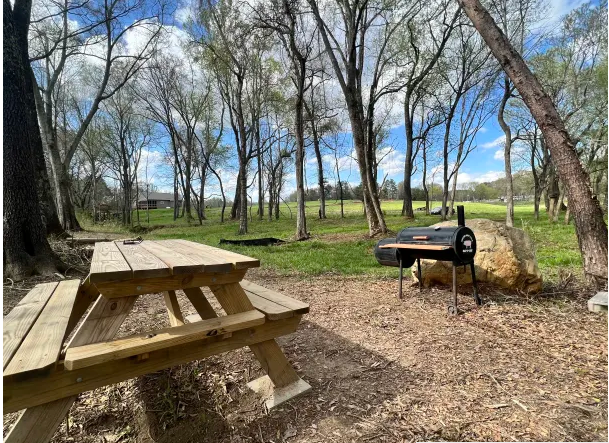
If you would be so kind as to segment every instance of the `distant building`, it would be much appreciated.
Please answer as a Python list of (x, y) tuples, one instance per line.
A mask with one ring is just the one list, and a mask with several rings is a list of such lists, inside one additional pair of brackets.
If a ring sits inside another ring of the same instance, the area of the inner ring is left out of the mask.
[[(151, 192), (146, 196), (145, 192), (139, 195), (137, 205), (138, 209), (157, 209), (174, 208), (175, 204), (174, 193), (167, 193)], [(177, 203), (178, 207), (183, 202), (180, 198)]]

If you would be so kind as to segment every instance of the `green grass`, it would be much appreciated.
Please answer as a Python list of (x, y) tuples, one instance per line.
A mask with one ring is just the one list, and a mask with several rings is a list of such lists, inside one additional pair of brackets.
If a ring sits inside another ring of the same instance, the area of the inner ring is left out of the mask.
[[(340, 219), (340, 207), (338, 202), (330, 201), (327, 208), (327, 220), (318, 220), (319, 205), (315, 202), (307, 202), (307, 228), (314, 238), (304, 242), (296, 242), (274, 247), (243, 247), (222, 245), (227, 249), (261, 259), (262, 266), (286, 274), (298, 273), (309, 275), (317, 275), (330, 272), (345, 275), (397, 276), (397, 269), (379, 266), (373, 256), (372, 251), (377, 239), (367, 239), (368, 228), (361, 203), (345, 202), (345, 219)], [(540, 222), (533, 219), (533, 204), (516, 204), (515, 209), (515, 226), (528, 232), (535, 245), (539, 265), (545, 280), (554, 280), (558, 278), (559, 269), (565, 268), (576, 274), (581, 274), (581, 260), (573, 225), (564, 225), (561, 221), (555, 224), (549, 223), (543, 212)], [(141, 226), (153, 228), (142, 237), (158, 239), (181, 238), (216, 246), (221, 238), (237, 239), (238, 222), (229, 220), (219, 223), (219, 208), (207, 209), (207, 218), (201, 226), (196, 219), (189, 223), (184, 219), (173, 220), (173, 211), (169, 209), (150, 210), (150, 224), (148, 224), (145, 211), (140, 211)], [(249, 222), (249, 232), (243, 238), (275, 237), (288, 240), (295, 234), (295, 204), (291, 204), (292, 218), (286, 205), (282, 206), (280, 220), (258, 220), (255, 214), (258, 207), (251, 208), (255, 218)], [(393, 233), (406, 226), (427, 226), (439, 221), (439, 216), (426, 216), (417, 212), (415, 220), (407, 220), (400, 216), (401, 202), (388, 201), (382, 203), (388, 227)], [(466, 219), (481, 218), (503, 221), (505, 217), (505, 206), (501, 204), (465, 203)], [(82, 227), (90, 231), (111, 232), (127, 232), (123, 227), (115, 223), (92, 224), (90, 220), (81, 216)], [(414, 208), (425, 206), (420, 202), (415, 202)], [(435, 202), (431, 207), (441, 205)], [(231, 211), (227, 208), (227, 217)]]

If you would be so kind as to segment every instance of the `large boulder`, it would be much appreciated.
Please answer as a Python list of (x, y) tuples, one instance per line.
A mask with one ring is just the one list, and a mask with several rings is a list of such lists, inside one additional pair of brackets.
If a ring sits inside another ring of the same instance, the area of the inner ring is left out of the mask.
[[(542, 287), (542, 278), (537, 263), (532, 242), (527, 233), (520, 229), (507, 227), (505, 224), (485, 219), (466, 220), (466, 225), (475, 233), (477, 244), (477, 250), (474, 262), (477, 281), (490, 283), (504, 288), (532, 293), (540, 291)], [(428, 287), (434, 284), (441, 284), (452, 285), (452, 263), (448, 262), (429, 260), (421, 260), (423, 286)], [(471, 275), (469, 267), (459, 266), (457, 274), (459, 283), (471, 283)], [(446, 221), (433, 226), (456, 226), (457, 221)], [(412, 269), (413, 276), (416, 282), (417, 271), (416, 262)]]

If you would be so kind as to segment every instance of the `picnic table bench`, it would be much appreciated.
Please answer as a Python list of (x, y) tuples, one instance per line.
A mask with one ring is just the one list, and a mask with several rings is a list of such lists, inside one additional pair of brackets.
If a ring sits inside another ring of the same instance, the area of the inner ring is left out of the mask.
[[(82, 284), (78, 279), (36, 285), (4, 319), (3, 404), (5, 413), (25, 409), (7, 436), (4, 442), (48, 442), (80, 393), (166, 368), (247, 346), (251, 349), (267, 375), (248, 383), (249, 387), (264, 396), (266, 408), (270, 409), (310, 389), (309, 385), (298, 376), (274, 339), (295, 331), (303, 315), (310, 311), (307, 304), (243, 279), (248, 269), (260, 265), (259, 260), (231, 252), (184, 240), (145, 241), (126, 245), (121, 241), (96, 243), (89, 275)], [(114, 337), (139, 296), (163, 292), (170, 327), (119, 338)], [(184, 319), (176, 295), (176, 290), (182, 290), (199, 315)], [(208, 286), (227, 315), (218, 316), (200, 288)]]

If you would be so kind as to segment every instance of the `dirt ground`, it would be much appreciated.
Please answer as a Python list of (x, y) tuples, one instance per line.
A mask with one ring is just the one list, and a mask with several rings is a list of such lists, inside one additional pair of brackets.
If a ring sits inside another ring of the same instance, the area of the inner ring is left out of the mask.
[[(406, 285), (404, 302), (396, 299), (397, 282), (392, 279), (370, 279), (333, 276), (303, 279), (257, 270), (247, 275), (249, 279), (309, 303), (312, 311), (306, 315), (297, 332), (278, 341), (297, 371), (314, 389), (268, 414), (257, 396), (248, 390), (245, 383), (262, 375), (259, 365), (247, 349), (180, 366), (80, 395), (52, 442), (206, 443), (211, 442), (391, 442), (433, 440), (458, 440), (607, 441), (607, 315), (588, 313), (585, 298), (566, 291), (529, 298), (503, 295), (490, 288), (480, 288), (486, 305), (476, 309), (471, 297), (460, 296), (463, 314), (453, 319), (445, 313), (450, 294), (446, 288), (422, 291)], [(133, 312), (121, 329), (120, 336), (168, 325), (167, 314), (160, 294), (140, 297)], [(36, 281), (4, 287), (4, 311), (5, 315)], [(195, 312), (182, 293), (179, 298), (185, 315)], [(4, 415), (4, 435), (17, 414)]]

